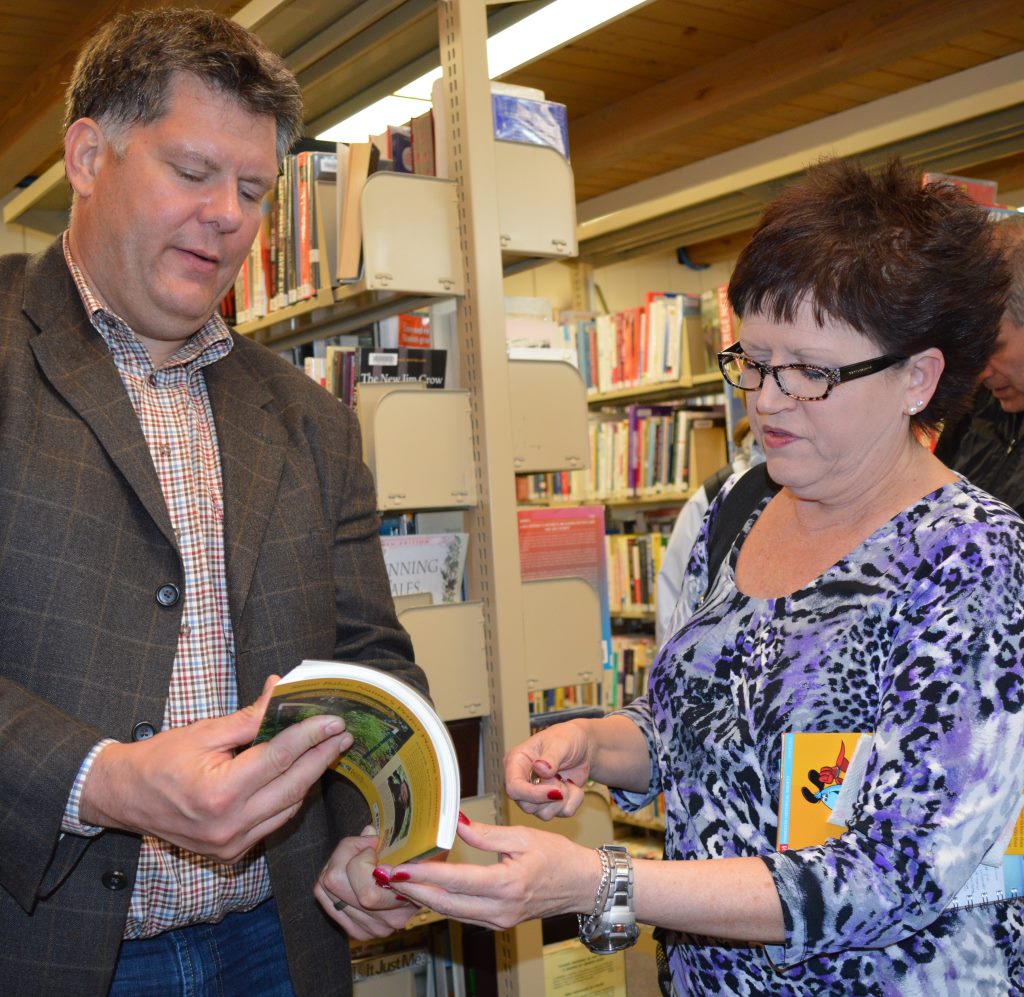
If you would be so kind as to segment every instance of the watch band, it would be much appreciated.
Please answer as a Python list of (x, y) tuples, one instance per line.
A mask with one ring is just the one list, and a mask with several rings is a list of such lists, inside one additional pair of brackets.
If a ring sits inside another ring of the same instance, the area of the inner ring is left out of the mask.
[(602, 863), (602, 874), (593, 911), (589, 916), (578, 915), (581, 942), (591, 951), (607, 955), (634, 945), (639, 935), (633, 901), (633, 872), (632, 861), (626, 849), (620, 845), (604, 845), (597, 849)]

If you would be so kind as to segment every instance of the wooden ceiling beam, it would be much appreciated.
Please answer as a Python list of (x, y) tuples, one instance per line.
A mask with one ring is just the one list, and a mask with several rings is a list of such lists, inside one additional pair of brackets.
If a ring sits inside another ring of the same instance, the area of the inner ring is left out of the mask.
[(910, 4), (894, 4), (889, 0), (854, 0), (848, 4), (686, 72), (570, 123), (570, 146), (576, 179), (596, 176), (622, 158), (636, 158), (667, 140), (679, 140), (688, 132), (775, 105), (801, 94), (812, 93), (902, 58), (931, 50), (993, 21), (1018, 13), (1019, 0), (927, 0)]

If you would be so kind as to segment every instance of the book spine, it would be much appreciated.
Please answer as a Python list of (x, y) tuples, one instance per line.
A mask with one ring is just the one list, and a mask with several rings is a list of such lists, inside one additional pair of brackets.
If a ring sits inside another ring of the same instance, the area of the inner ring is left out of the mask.
[(785, 732), (782, 736), (782, 754), (780, 778), (778, 838), (778, 851), (782, 852), (788, 850), (790, 834), (790, 821), (789, 802), (793, 788), (793, 765), (794, 739), (792, 735)]

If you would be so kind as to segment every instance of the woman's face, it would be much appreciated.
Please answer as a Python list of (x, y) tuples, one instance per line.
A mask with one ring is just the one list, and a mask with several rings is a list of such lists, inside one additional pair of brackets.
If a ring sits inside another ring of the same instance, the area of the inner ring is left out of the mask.
[[(803, 499), (843, 502), (870, 495), (873, 487), (885, 487), (886, 472), (895, 468), (910, 446), (918, 446), (909, 430), (907, 413), (911, 389), (904, 365), (900, 365), (835, 386), (826, 399), (800, 402), (782, 393), (773, 377), (767, 375), (760, 389), (746, 393), (747, 412), (755, 436), (763, 446), (771, 478)], [(777, 322), (757, 314), (744, 318), (739, 337), (745, 355), (769, 365), (805, 363), (828, 367), (839, 367), (880, 356), (884, 351), (859, 332), (842, 323), (827, 319), (823, 326), (816, 325), (810, 304), (803, 304), (792, 323)]]

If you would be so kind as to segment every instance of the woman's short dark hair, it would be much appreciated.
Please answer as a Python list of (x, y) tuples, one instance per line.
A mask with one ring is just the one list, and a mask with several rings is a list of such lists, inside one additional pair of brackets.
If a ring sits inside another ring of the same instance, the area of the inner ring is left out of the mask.
[(76, 63), (66, 96), (64, 130), (81, 117), (91, 117), (105, 129), (117, 155), (123, 154), (127, 131), (132, 125), (153, 123), (166, 113), (170, 84), (176, 73), (190, 73), (206, 85), (237, 100), (250, 114), (274, 116), (277, 129), (276, 157), (281, 161), (301, 132), (303, 112), (301, 91), (293, 73), (247, 29), (209, 10), (160, 8), (120, 14), (104, 24), (85, 46)]
[(946, 366), (929, 405), (913, 418), (918, 427), (930, 430), (962, 413), (969, 405), (981, 373), (994, 348), (1010, 279), (986, 212), (948, 182), (921, 183), (921, 176), (895, 158), (875, 175), (853, 162), (829, 158), (811, 167), (803, 180), (788, 188), (768, 207), (751, 240), (741, 254), (729, 285), (730, 303), (739, 316), (762, 314), (775, 321), (792, 322), (802, 302), (810, 301), (816, 323), (839, 320), (862, 333), (887, 354), (904, 357), (932, 347), (942, 350)]

